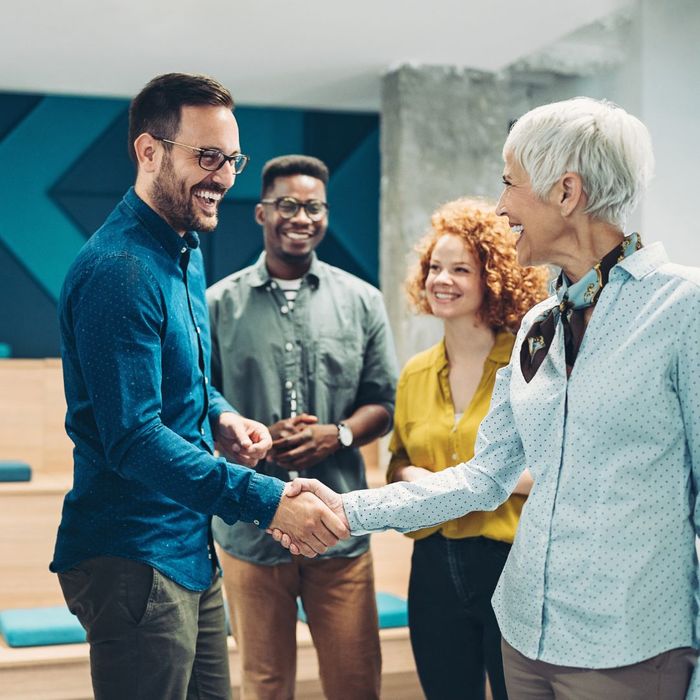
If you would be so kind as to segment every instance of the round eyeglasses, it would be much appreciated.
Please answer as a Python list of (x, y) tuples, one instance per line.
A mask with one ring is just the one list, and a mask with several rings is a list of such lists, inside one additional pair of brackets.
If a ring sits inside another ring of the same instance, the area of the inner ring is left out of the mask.
[(273, 205), (280, 216), (285, 219), (290, 219), (297, 215), (297, 214), (302, 207), (310, 220), (316, 222), (322, 220), (327, 214), (329, 210), (328, 204), (322, 200), (313, 199), (302, 202), (293, 197), (286, 196), (273, 199), (262, 199), (259, 203), (264, 204)]
[(249, 161), (249, 156), (240, 153), (236, 153), (230, 156), (217, 149), (211, 148), (202, 148), (196, 147), (160, 137), (154, 136), (159, 141), (191, 150), (199, 154), (198, 156), (199, 166), (203, 169), (209, 171), (217, 171), (227, 162), (231, 164), (234, 174), (238, 175), (243, 172)]

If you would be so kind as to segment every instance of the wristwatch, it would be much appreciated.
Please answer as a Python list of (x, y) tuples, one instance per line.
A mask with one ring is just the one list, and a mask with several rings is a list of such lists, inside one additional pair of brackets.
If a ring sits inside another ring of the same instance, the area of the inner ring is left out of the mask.
[(353, 443), (353, 435), (352, 431), (349, 426), (342, 422), (337, 425), (338, 433), (338, 440), (342, 447), (350, 447)]

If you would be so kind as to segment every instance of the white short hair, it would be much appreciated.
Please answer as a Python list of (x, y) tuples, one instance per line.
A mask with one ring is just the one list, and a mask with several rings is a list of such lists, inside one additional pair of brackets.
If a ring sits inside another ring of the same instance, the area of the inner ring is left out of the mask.
[(624, 229), (630, 213), (636, 206), (652, 175), (654, 160), (649, 132), (641, 121), (610, 102), (584, 97), (576, 98), (541, 106), (528, 112), (516, 121), (506, 140), (503, 150), (504, 157), (509, 151), (529, 176), (532, 190), (544, 199), (558, 179), (566, 172), (574, 172), (580, 175), (587, 198), (585, 213)]

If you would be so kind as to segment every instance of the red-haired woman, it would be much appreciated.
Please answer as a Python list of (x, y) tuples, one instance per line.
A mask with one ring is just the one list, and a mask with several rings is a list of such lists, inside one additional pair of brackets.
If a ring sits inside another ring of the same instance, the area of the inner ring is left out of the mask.
[[(445, 337), (436, 345), (412, 357), (403, 369), (398, 385), (394, 431), (390, 447), (392, 454), (387, 476), (389, 481), (412, 481), (472, 458), (478, 426), (488, 410), (497, 370), (509, 363), (515, 333), (525, 312), (547, 295), (545, 270), (518, 266), (513, 235), (506, 220), (494, 214), (494, 209), (483, 202), (461, 199), (444, 204), (432, 215), (432, 229), (419, 245), (419, 263), (407, 283), (408, 296), (416, 310), (443, 319)], [(409, 589), (409, 619), (411, 640), (420, 680), (427, 699), (484, 698), (485, 670), (489, 677), (494, 700), (507, 699), (501, 659), (501, 637), (490, 600), (513, 541), (523, 503), (532, 482), (526, 470), (513, 495), (493, 512), (474, 512), (441, 525), (409, 534), (415, 539)]]

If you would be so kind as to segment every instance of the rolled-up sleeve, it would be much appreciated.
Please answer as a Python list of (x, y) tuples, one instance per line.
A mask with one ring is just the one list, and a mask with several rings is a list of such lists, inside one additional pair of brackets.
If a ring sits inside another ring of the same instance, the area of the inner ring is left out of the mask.
[[(394, 344), (382, 296), (379, 292), (370, 295), (366, 319), (366, 342), (361, 375), (357, 393), (356, 406), (376, 404), (385, 408), (393, 422), (396, 386), (398, 370)], [(387, 431), (391, 429), (391, 424), (387, 426)]]

